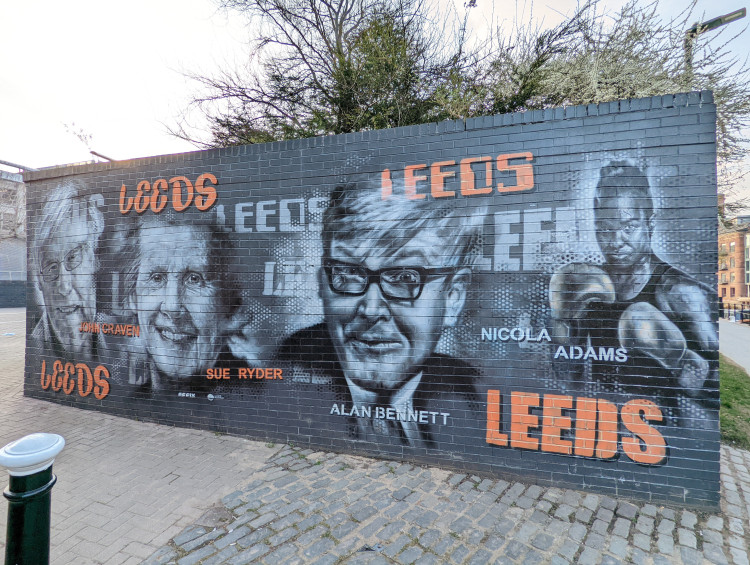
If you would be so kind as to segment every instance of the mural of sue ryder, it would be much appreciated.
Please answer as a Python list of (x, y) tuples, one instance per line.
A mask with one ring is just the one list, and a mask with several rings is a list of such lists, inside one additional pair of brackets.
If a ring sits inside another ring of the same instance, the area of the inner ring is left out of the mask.
[(715, 109), (708, 91), (422, 126), (28, 173), (29, 293), (26, 395), (138, 418), (500, 475), (701, 507), (716, 507), (719, 485), (717, 326), (713, 269), (716, 263)]

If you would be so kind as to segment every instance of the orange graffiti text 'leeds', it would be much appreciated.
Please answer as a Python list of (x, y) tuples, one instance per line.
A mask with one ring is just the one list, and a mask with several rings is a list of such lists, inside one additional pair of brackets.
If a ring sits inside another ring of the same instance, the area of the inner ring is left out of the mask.
[[(510, 420), (509, 433), (502, 433), (502, 398), (499, 390), (489, 390), (487, 394), (487, 443), (499, 446), (561, 454), (604, 459), (614, 459), (618, 453), (618, 442), (626, 456), (637, 463), (649, 465), (663, 464), (667, 457), (667, 445), (662, 434), (649, 422), (661, 423), (664, 419), (661, 411), (655, 403), (647, 399), (632, 399), (619, 410), (615, 404), (603, 399), (512, 391), (510, 395)], [(619, 438), (619, 422), (628, 431)]]
[(159, 179), (152, 182), (145, 180), (140, 181), (137, 185), (134, 196), (128, 196), (128, 187), (123, 183), (120, 193), (119, 206), (121, 214), (127, 214), (133, 209), (137, 214), (141, 214), (148, 209), (157, 214), (162, 212), (169, 205), (177, 212), (185, 211), (192, 205), (200, 211), (207, 211), (214, 205), (217, 199), (216, 185), (218, 181), (212, 173), (204, 173), (197, 178), (194, 184), (185, 176), (177, 176), (170, 179)]
[(44, 390), (51, 388), (53, 392), (62, 392), (66, 395), (72, 395), (76, 390), (79, 396), (86, 397), (93, 393), (94, 397), (100, 400), (106, 397), (110, 391), (109, 372), (106, 367), (99, 365), (92, 371), (86, 363), (63, 362), (59, 360), (54, 361), (51, 374), (46, 374), (46, 361), (43, 359), (41, 370), (41, 385)]

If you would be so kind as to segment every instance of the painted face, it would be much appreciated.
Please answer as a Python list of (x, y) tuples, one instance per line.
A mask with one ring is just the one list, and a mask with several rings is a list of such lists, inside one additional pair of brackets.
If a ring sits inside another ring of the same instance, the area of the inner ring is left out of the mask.
[(222, 336), (226, 315), (221, 306), (216, 283), (209, 274), (209, 256), (208, 233), (202, 229), (186, 226), (163, 226), (144, 228), (141, 234), (140, 249), (140, 265), (133, 301), (147, 350), (157, 369), (168, 379), (179, 380), (204, 377), (206, 370), (214, 364), (223, 343)]
[(645, 257), (651, 254), (651, 222), (646, 213), (632, 196), (625, 195), (617, 197), (601, 199), (599, 207), (596, 211), (596, 236), (601, 250), (608, 264), (618, 267), (626, 267), (633, 266)]
[(71, 353), (82, 353), (91, 342), (91, 334), (79, 332), (81, 323), (94, 320), (96, 313), (96, 299), (94, 239), (89, 233), (86, 221), (72, 219), (57, 229), (42, 252), (41, 287), (48, 319), (52, 330), (64, 349)]
[[(393, 256), (383, 256), (373, 249), (371, 240), (365, 239), (349, 241), (332, 240), (328, 266), (320, 271), (320, 293), (323, 301), (326, 323), (339, 360), (346, 375), (360, 386), (373, 390), (387, 391), (396, 389), (417, 372), (434, 350), (444, 328), (455, 323), (465, 300), (465, 288), (450, 284), (454, 275), (436, 274), (421, 278), (422, 286), (417, 298), (398, 298), (412, 292), (415, 297), (416, 271), (407, 268), (439, 268), (438, 255), (429, 252), (436, 249), (434, 238), (427, 234), (412, 239)], [(357, 268), (365, 267), (369, 272)]]

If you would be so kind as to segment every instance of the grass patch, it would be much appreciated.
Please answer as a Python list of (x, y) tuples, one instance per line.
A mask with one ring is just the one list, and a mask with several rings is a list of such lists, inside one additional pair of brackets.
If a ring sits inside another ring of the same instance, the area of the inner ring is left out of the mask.
[(721, 398), (720, 421), (721, 439), (725, 442), (746, 450), (750, 450), (750, 376), (740, 367), (724, 356), (720, 354), (720, 390)]

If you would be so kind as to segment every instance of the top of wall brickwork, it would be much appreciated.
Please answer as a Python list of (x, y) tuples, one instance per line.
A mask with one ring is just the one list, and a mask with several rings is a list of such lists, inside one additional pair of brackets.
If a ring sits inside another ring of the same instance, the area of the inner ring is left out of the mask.
[(167, 164), (181, 160), (190, 155), (200, 154), (202, 158), (211, 157), (215, 151), (217, 157), (246, 155), (260, 150), (273, 152), (361, 142), (417, 135), (421, 136), (451, 132), (475, 131), (499, 127), (555, 121), (562, 121), (611, 114), (680, 107), (701, 106), (714, 103), (712, 90), (691, 92), (599, 103), (476, 117), (463, 120), (448, 120), (390, 129), (376, 130), (274, 142), (164, 155), (103, 163), (77, 164), (55, 166), (36, 171), (24, 172), (23, 178), (26, 183), (72, 175), (159, 164)]

